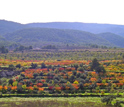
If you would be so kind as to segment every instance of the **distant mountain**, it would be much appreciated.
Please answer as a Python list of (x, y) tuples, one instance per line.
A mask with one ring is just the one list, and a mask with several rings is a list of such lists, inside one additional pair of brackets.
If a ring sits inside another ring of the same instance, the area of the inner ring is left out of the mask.
[(7, 34), (5, 33), (10, 33), (21, 29), (34, 27), (37, 28), (37, 27), (44, 28), (49, 28), (64, 29), (71, 29), (85, 31), (97, 34), (100, 33), (109, 32), (114, 33), (116, 34), (124, 37), (124, 25), (107, 24), (101, 24), (93, 23), (89, 23), (73, 22), (56, 22), (40, 23), (36, 23), (22, 24), (15, 22), (3, 20), (0, 20), (0, 35)]
[(31, 23), (27, 24), (27, 26), (32, 27), (37, 27), (46, 28), (50, 28), (65, 29), (72, 29), (85, 31), (97, 34), (97, 33), (101, 33), (108, 32), (114, 33), (124, 37), (124, 25), (120, 25), (108, 24), (102, 24), (92, 23), (88, 23), (72, 22), (52, 22), (48, 23)]
[[(124, 38), (124, 25), (103, 24), (92, 23), (88, 23), (70, 22), (60, 22), (42, 23), (36, 23), (22, 24), (15, 22), (3, 20), (0, 20), (0, 45), (6, 45), (13, 44), (14, 46), (19, 44), (26, 45), (39, 46), (53, 44), (58, 45), (73, 44), (80, 45), (95, 44), (100, 45), (111, 46), (124, 47), (124, 42), (123, 44)], [(110, 33), (105, 33), (105, 32), (109, 32)]]
[(108, 32), (106, 33), (102, 33), (97, 35), (104, 39), (108, 40), (111, 44), (114, 44), (119, 47), (123, 47), (124, 49), (124, 38), (118, 35)]
[(10, 21), (2, 20), (0, 20), (0, 35), (6, 34), (7, 33), (14, 32), (14, 31), (26, 28), (26, 25), (25, 25), (18, 23)]
[(79, 45), (94, 44), (100, 45), (113, 46), (113, 44), (111, 44), (106, 40), (94, 34), (88, 32), (75, 30), (66, 30), (68, 29), (64, 30), (60, 29), (44, 28), (27, 28), (29, 29), (24, 29), (11, 33), (4, 35), (4, 36), (8, 41), (13, 42), (19, 43), (25, 45), (42, 46), (40, 45), (49, 44), (62, 45), (62, 44), (66, 45), (64, 44), (75, 44)]

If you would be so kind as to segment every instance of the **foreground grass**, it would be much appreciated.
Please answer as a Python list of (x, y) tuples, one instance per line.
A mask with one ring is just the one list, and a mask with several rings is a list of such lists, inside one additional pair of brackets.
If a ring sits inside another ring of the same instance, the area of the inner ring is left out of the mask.
[[(110, 107), (112, 106), (107, 106), (103, 103), (101, 102), (101, 98), (97, 97), (78, 97), (64, 98), (60, 97), (62, 98), (49, 98), (51, 97), (47, 98), (36, 98), (30, 97), (32, 98), (25, 98), (13, 97), (11, 98), (0, 98), (0, 107)], [(122, 98), (121, 99), (122, 101)], [(124, 101), (124, 98), (123, 99)]]

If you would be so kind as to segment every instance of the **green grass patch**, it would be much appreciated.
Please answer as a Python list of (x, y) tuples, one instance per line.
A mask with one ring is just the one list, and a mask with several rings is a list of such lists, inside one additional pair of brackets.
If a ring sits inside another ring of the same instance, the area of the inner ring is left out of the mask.
[[(58, 97), (54, 98), (49, 97), (47, 98), (22, 98), (13, 97), (11, 98), (2, 98), (0, 99), (0, 103), (1, 107), (9, 107), (7, 106), (12, 107), (30, 107), (28, 106), (33, 107), (106, 107), (105, 104), (101, 103), (101, 99), (97, 97), (93, 98), (95, 97), (91, 98), (93, 97), (87, 97), (83, 98), (79, 97), (63, 98), (60, 97), (59, 99)], [(100, 105), (102, 106), (99, 106)]]
[[(9, 97), (5, 98), (0, 98), (0, 106), (3, 107), (114, 107), (112, 106), (106, 106), (104, 102), (103, 104), (101, 101), (101, 98), (99, 97), (71, 97), (67, 98), (63, 97), (46, 97), (48, 98), (44, 97), (37, 97), (33, 98), (33, 97), (28, 98), (16, 97), (7, 98)], [(112, 104), (113, 104), (117, 101), (115, 100), (119, 100), (123, 101), (124, 99), (124, 98), (118, 98), (114, 100)]]

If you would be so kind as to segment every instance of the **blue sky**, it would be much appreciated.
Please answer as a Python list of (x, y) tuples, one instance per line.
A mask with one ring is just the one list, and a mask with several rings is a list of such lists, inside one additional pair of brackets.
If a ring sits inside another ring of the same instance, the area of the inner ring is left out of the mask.
[(123, 7), (124, 0), (0, 0), (0, 19), (4, 19), (6, 20), (13, 21), (25, 24), (25, 23), (38, 22), (77, 22), (96, 23), (103, 23), (116, 24), (120, 24), (124, 25), (124, 14), (123, 9), (124, 11), (124, 5)]

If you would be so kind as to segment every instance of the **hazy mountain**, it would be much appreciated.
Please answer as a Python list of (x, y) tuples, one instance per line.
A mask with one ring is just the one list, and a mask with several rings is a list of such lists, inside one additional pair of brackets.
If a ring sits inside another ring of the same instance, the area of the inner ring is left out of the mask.
[(24, 45), (28, 45), (39, 46), (45, 44), (55, 44), (60, 45), (65, 44), (63, 45), (68, 44), (75, 44), (79, 45), (80, 43), (80, 45), (93, 44), (102, 45), (111, 46), (114, 44), (111, 44), (106, 40), (94, 34), (88, 32), (75, 30), (66, 30), (68, 29), (64, 30), (60, 29), (44, 28), (27, 28), (29, 29), (24, 29), (11, 33), (4, 35), (4, 36), (8, 41), (20, 43)]
[(19, 30), (27, 27), (25, 26), (27, 25), (25, 25), (18, 23), (10, 21), (2, 20), (0, 20), (0, 35), (2, 35), (8, 33), (13, 32), (17, 30)]
[(97, 35), (104, 39), (108, 40), (111, 44), (114, 44), (119, 47), (123, 47), (124, 49), (124, 38), (118, 35), (108, 32), (105, 33), (102, 33)]
[(46, 28), (50, 28), (65, 29), (72, 29), (85, 31), (97, 34), (98, 33), (109, 32), (114, 33), (120, 35), (124, 37), (124, 25), (120, 25), (108, 24), (102, 24), (92, 23), (88, 23), (72, 22), (52, 22), (48, 23), (31, 23), (27, 24), (27, 26), (32, 27), (37, 27)]
[(15, 22), (3, 20), (0, 20), (0, 35), (6, 34), (7, 33), (14, 32), (14, 31), (26, 28), (36, 27), (45, 28), (49, 28), (64, 29), (71, 29), (85, 31), (97, 34), (100, 33), (109, 32), (117, 34), (124, 37), (124, 25), (120, 25), (108, 24), (102, 24), (92, 23), (88, 23), (72, 22), (57, 22), (41, 23), (36, 23), (22, 24)]
[[(55, 44), (59, 45), (66, 44), (75, 44), (80, 45), (93, 44), (111, 46), (115, 46), (124, 47), (123, 40), (124, 42), (124, 25), (120, 25), (104, 24), (88, 23), (70, 22), (60, 22), (42, 23), (36, 23), (22, 24), (15, 22), (3, 20), (0, 20), (0, 35), (2, 35), (0, 38), (0, 45), (4, 44), (16, 43), (20, 43), (24, 45), (30, 45), (35, 46), (49, 44)], [(109, 33), (103, 33), (105, 32), (111, 32)]]

